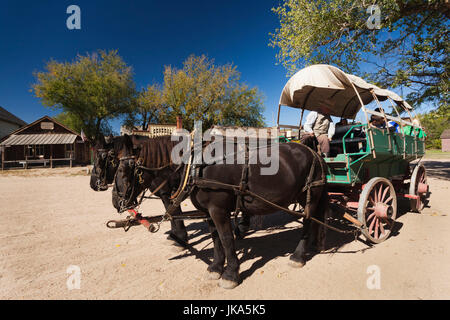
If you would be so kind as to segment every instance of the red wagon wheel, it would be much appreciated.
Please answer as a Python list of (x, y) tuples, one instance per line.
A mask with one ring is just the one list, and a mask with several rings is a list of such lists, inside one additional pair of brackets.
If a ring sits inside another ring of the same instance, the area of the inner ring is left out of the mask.
[(422, 164), (418, 164), (415, 168), (411, 176), (410, 186), (409, 190), (409, 194), (417, 197), (417, 199), (410, 199), (411, 211), (416, 212), (420, 212), (424, 208), (429, 196), (429, 186), (427, 183), (427, 177), (425, 168)]
[(388, 238), (394, 225), (397, 212), (397, 198), (395, 190), (392, 184), (388, 179), (379, 177), (375, 178), (372, 178), (365, 186), (360, 196), (358, 208), (358, 219), (363, 225), (362, 232), (367, 239), (374, 243), (380, 243)]

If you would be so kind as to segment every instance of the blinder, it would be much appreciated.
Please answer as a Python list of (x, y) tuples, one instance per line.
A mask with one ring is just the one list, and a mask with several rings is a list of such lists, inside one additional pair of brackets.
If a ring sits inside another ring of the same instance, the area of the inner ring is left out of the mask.
[(95, 172), (95, 170), (93, 171), (95, 176), (97, 176), (97, 183), (96, 181), (97, 189), (99, 190), (103, 187), (107, 187), (106, 177), (108, 168), (109, 166), (116, 167), (117, 167), (117, 164), (115, 160), (115, 153), (114, 149), (107, 149), (101, 148), (103, 149), (97, 149), (98, 158), (102, 159), (101, 160), (105, 161), (103, 165), (96, 166), (100, 169), (100, 173)]
[(130, 170), (131, 175), (130, 176), (131, 183), (124, 192), (120, 192), (118, 188), (117, 180), (117, 176), (118, 170), (114, 179), (115, 191), (120, 200), (119, 201), (120, 208), (120, 212), (125, 212), (128, 208), (133, 207), (136, 202), (136, 199), (132, 199), (133, 194), (137, 184), (136, 181), (137, 176), (140, 184), (144, 183), (142, 176), (142, 170), (138, 167), (140, 162), (136, 160), (136, 156), (126, 156), (128, 157), (123, 157), (119, 159), (119, 166), (122, 165), (128, 167)]

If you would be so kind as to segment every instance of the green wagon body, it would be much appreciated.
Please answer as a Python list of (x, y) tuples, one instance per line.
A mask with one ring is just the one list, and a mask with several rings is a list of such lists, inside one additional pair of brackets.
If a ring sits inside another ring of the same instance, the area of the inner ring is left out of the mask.
[[(345, 73), (336, 67), (327, 65), (312, 65), (301, 70), (291, 77), (283, 89), (279, 102), (277, 128), (297, 129), (299, 140), (304, 109), (347, 119), (354, 119), (361, 109), (364, 113), (368, 123), (371, 116), (384, 119), (385, 127), (389, 126), (388, 121), (394, 121), (400, 128), (401, 133), (392, 132), (390, 128), (382, 129), (366, 124), (356, 124), (339, 127), (339, 134), (335, 134), (331, 142), (330, 152), (325, 159), (327, 166), (327, 180), (330, 202), (345, 210), (343, 217), (359, 228), (369, 241), (378, 243), (388, 238), (394, 226), (397, 210), (397, 197), (409, 198), (412, 211), (419, 212), (424, 208), (429, 196), (425, 167), (419, 163), (411, 171), (410, 162), (422, 158), (425, 152), (425, 140), (416, 135), (422, 130), (420, 124), (414, 123), (411, 113), (412, 108), (408, 103), (395, 93), (366, 82), (359, 77)], [(299, 127), (279, 124), (281, 105), (302, 110)], [(388, 100), (397, 116), (386, 113), (379, 102)], [(365, 105), (373, 101), (377, 103), (379, 111), (366, 109)], [(413, 129), (415, 136), (406, 134), (405, 125)], [(406, 120), (399, 115), (404, 112), (410, 117)]]
[[(328, 165), (327, 180), (329, 184), (334, 186), (345, 185), (353, 186), (359, 183), (364, 184), (372, 178), (377, 177), (383, 177), (393, 180), (406, 180), (410, 174), (409, 167), (410, 162), (422, 157), (425, 151), (425, 144), (424, 140), (414, 136), (404, 135), (400, 133), (390, 132), (386, 129), (371, 128), (366, 124), (360, 125), (352, 126), (344, 137), (340, 139), (341, 145), (344, 152), (332, 158), (324, 158)], [(352, 128), (361, 126), (366, 133), (365, 141), (353, 142), (345, 142), (354, 140), (352, 136)], [(359, 152), (350, 153), (346, 152), (348, 144), (352, 144), (359, 143)]]

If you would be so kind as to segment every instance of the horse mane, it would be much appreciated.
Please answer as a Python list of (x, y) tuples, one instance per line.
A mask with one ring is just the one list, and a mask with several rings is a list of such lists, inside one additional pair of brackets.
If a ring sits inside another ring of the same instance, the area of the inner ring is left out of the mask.
[(125, 141), (125, 136), (116, 136), (113, 138), (113, 142), (112, 142), (114, 150), (117, 152), (120, 150), (128, 149), (125, 147), (127, 147)]
[(150, 138), (145, 142), (143, 143), (139, 158), (142, 159), (144, 166), (150, 168), (159, 168), (173, 164), (172, 163), (171, 154), (173, 147), (179, 142), (175, 141), (171, 141), (171, 136), (167, 135), (168, 136), (161, 136)]

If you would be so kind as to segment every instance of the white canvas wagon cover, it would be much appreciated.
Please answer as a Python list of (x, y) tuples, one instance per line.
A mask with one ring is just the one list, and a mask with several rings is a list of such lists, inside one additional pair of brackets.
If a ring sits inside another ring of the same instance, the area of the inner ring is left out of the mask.
[(319, 107), (323, 105), (327, 107), (331, 110), (330, 115), (351, 119), (355, 118), (361, 106), (359, 99), (352, 85), (354, 85), (365, 105), (373, 101), (372, 90), (380, 101), (384, 101), (389, 97), (403, 108), (412, 109), (410, 105), (399, 96), (393, 92), (368, 83), (361, 78), (353, 75), (347, 74), (338, 68), (330, 65), (319, 64), (307, 67), (296, 73), (286, 84), (281, 95), (279, 104), (296, 108), (302, 108), (313, 111), (319, 111)]

